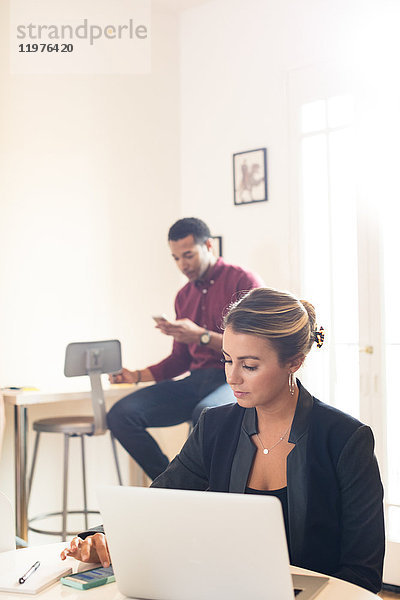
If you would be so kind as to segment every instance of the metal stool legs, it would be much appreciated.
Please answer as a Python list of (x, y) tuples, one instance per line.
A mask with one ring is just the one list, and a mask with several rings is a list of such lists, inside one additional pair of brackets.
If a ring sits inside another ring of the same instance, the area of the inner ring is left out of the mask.
[(63, 496), (62, 519), (62, 541), (66, 541), (67, 529), (67, 508), (68, 486), (68, 473), (69, 451), (69, 435), (65, 433), (64, 438), (64, 458), (63, 481)]
[[(62, 511), (54, 513), (45, 513), (37, 516), (29, 520), (29, 529), (35, 532), (44, 534), (61, 536), (64, 542), (68, 535), (74, 535), (78, 532), (68, 532), (67, 527), (67, 520), (68, 514), (84, 514), (84, 519), (85, 529), (88, 529), (88, 514), (99, 514), (99, 511), (88, 510), (87, 503), (87, 489), (86, 470), (85, 447), (84, 434), (74, 434), (64, 433), (63, 490)], [(69, 453), (69, 441), (70, 437), (80, 437), (81, 441), (82, 482), (83, 484), (83, 510), (69, 511), (67, 506), (68, 498)], [(31, 526), (32, 522), (51, 516), (62, 516), (62, 526), (61, 531), (54, 531), (42, 530)], [(29, 476), (28, 489), (28, 503), (29, 501), (36, 464), (41, 431), (37, 431), (35, 441), (31, 468)], [(111, 440), (119, 485), (122, 485), (122, 480), (119, 462), (115, 440), (110, 431)]]
[[(64, 434), (64, 472), (63, 495), (62, 525), (62, 538), (65, 542), (67, 534), (67, 518), (68, 512), (67, 508), (68, 488), (68, 478), (69, 456), (69, 437), (75, 437), (68, 434)], [(83, 511), (78, 511), (84, 514), (85, 529), (88, 529), (88, 520), (87, 497), (86, 471), (85, 456), (85, 451), (84, 434), (80, 436), (81, 442), (82, 475), (83, 483), (83, 491), (84, 507)]]
[(85, 528), (87, 531), (88, 527), (88, 520), (87, 497), (87, 491), (86, 478), (85, 455), (85, 451), (84, 436), (81, 436), (81, 444), (82, 466), (83, 488), (84, 510), (84, 516)]
[(31, 468), (28, 482), (27, 503), (29, 505), (29, 501), (31, 490), (33, 478), (36, 462), (38, 447), (39, 446), (40, 432), (37, 432), (35, 438), (34, 450), (32, 460)]
[(110, 436), (113, 450), (114, 458), (116, 466), (117, 474), (119, 485), (123, 486), (122, 480), (119, 463), (115, 439), (113, 434), (110, 429)]

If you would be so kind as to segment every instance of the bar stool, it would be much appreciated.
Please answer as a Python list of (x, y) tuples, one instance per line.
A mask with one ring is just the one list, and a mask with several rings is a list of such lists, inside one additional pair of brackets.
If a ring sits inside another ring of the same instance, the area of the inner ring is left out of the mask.
[[(33, 423), (33, 428), (36, 433), (33, 456), (28, 485), (28, 503), (31, 491), (41, 433), (55, 433), (64, 435), (63, 490), (62, 512), (44, 513), (29, 519), (28, 529), (37, 533), (60, 536), (64, 542), (67, 536), (79, 533), (67, 531), (67, 515), (72, 514), (83, 514), (86, 530), (88, 526), (88, 514), (99, 514), (99, 511), (87, 509), (87, 495), (85, 449), (85, 436), (104, 435), (107, 431), (107, 426), (104, 396), (101, 381), (101, 374), (116, 372), (122, 368), (120, 342), (115, 339), (105, 341), (68, 344), (66, 351), (64, 372), (67, 377), (83, 375), (89, 375), (91, 383), (91, 393), (93, 416), (70, 416), (41, 419)], [(81, 444), (82, 477), (83, 481), (83, 510), (68, 510), (67, 505), (68, 482), (69, 444), (72, 437), (80, 438)], [(56, 531), (40, 529), (30, 524), (52, 516), (62, 516), (62, 531)], [(116, 446), (114, 437), (110, 430), (110, 435), (119, 485), (122, 485), (122, 481)]]

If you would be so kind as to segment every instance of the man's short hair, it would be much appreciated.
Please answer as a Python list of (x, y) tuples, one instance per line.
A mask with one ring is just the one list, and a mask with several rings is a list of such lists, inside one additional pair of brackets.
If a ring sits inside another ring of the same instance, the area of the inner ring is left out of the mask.
[(194, 240), (196, 244), (203, 244), (212, 236), (209, 227), (201, 220), (197, 218), (184, 218), (179, 220), (170, 227), (168, 234), (168, 241), (177, 241), (186, 237), (189, 235), (193, 235)]

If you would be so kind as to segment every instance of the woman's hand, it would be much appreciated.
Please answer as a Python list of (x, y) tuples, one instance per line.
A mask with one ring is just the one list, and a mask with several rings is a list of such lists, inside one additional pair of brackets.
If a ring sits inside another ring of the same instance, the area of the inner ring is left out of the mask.
[(86, 563), (94, 563), (101, 562), (104, 568), (110, 566), (110, 557), (107, 543), (105, 535), (101, 533), (96, 533), (93, 535), (89, 536), (83, 540), (78, 537), (74, 537), (71, 541), (68, 547), (61, 552), (61, 560), (65, 560), (69, 556)]

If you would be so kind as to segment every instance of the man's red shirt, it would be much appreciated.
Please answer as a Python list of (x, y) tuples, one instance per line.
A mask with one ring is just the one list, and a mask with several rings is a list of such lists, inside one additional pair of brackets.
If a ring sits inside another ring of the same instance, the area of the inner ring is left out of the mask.
[[(239, 299), (245, 292), (263, 285), (262, 280), (256, 275), (239, 267), (225, 263), (222, 258), (218, 258), (214, 266), (210, 268), (204, 279), (193, 282), (188, 282), (178, 293), (175, 300), (176, 319), (187, 318), (207, 330), (222, 333), (222, 323), (223, 317), (231, 303)], [(208, 345), (190, 344), (174, 341), (171, 354), (160, 362), (149, 367), (155, 380), (159, 381), (173, 378), (186, 372), (206, 368), (213, 368), (224, 369), (221, 360), (221, 352), (211, 349)]]

